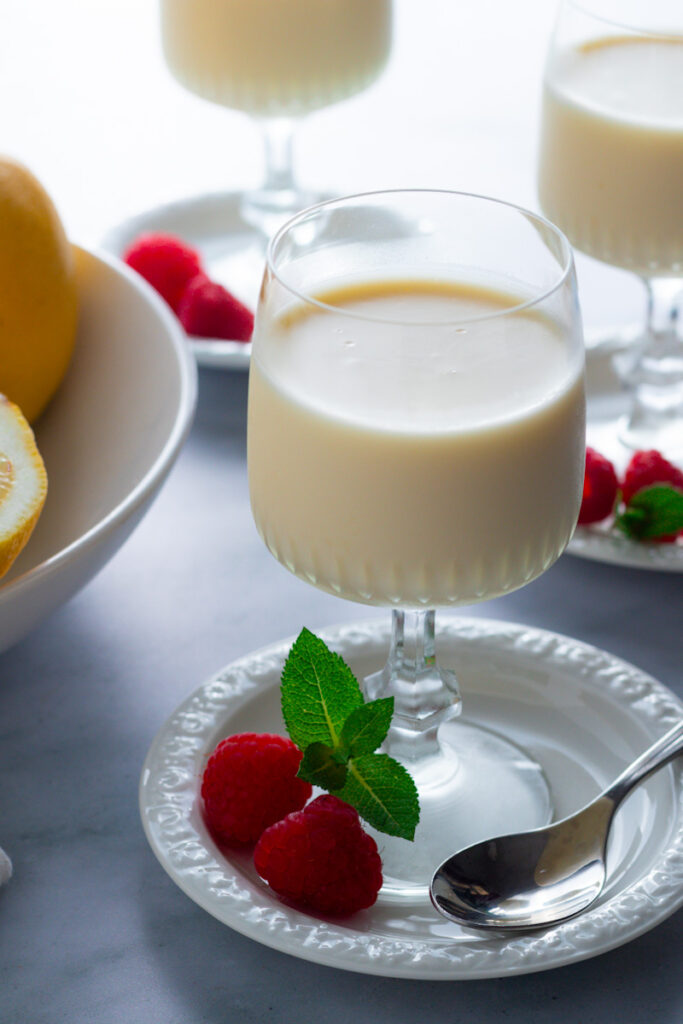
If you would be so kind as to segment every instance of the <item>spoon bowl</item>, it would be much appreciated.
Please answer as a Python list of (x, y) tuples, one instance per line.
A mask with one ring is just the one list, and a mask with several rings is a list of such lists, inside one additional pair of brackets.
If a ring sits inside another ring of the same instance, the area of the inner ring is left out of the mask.
[(580, 811), (547, 827), (485, 840), (454, 854), (440, 865), (432, 879), (430, 893), (434, 906), (446, 917), (468, 927), (483, 929), (524, 930), (547, 927), (572, 917), (587, 909), (599, 896), (606, 879), (606, 852), (610, 829), (616, 810), (633, 788), (683, 751), (683, 722), (680, 722), (652, 746), (618, 777), (611, 786)]

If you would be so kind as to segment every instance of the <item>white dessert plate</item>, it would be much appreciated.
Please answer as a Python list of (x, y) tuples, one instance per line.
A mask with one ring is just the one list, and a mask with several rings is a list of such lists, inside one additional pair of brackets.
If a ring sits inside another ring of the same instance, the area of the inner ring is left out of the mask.
[[(253, 229), (240, 217), (241, 192), (208, 194), (180, 200), (148, 210), (112, 228), (102, 240), (103, 247), (120, 257), (131, 242), (143, 232), (162, 232), (176, 235), (199, 250), (212, 277), (220, 282), (250, 308), (255, 309), (265, 261), (265, 251), (254, 242)], [(210, 368), (248, 371), (252, 343), (190, 336), (190, 347), (199, 365)]]
[[(303, 959), (358, 972), (391, 977), (452, 980), (506, 976), (546, 970), (603, 953), (654, 927), (683, 904), (683, 769), (669, 766), (632, 794), (617, 815), (609, 855), (607, 884), (598, 902), (582, 916), (543, 932), (498, 936), (466, 930), (440, 917), (426, 899), (407, 906), (380, 895), (375, 906), (343, 921), (310, 916), (280, 901), (256, 874), (249, 854), (220, 851), (204, 827), (197, 796), (207, 757), (222, 737), (242, 731), (284, 731), (279, 710), (279, 677), (291, 639), (247, 655), (223, 669), (186, 699), (162, 727), (145, 760), (140, 783), (140, 815), (151, 847), (169, 876), (189, 897), (223, 923), (261, 943)], [(466, 717), (506, 734), (533, 754), (545, 769), (558, 818), (583, 805), (683, 714), (683, 706), (672, 693), (649, 676), (605, 652), (547, 631), (485, 620), (452, 618), (441, 621), (438, 638), (441, 661), (459, 673)], [(325, 630), (324, 637), (361, 678), (381, 666), (389, 645), (388, 621), (378, 620)]]
[[(633, 452), (620, 443), (617, 433), (619, 421), (627, 413), (628, 397), (621, 387), (612, 365), (612, 355), (608, 350), (587, 352), (587, 387), (588, 409), (587, 443), (613, 462), (619, 475), (623, 472)], [(683, 537), (672, 543), (639, 542), (631, 540), (612, 526), (610, 520), (577, 529), (567, 548), (568, 553), (592, 560), (633, 568), (671, 572), (683, 572)], [(681, 455), (683, 458), (683, 424), (681, 424)], [(674, 456), (673, 460), (683, 465), (682, 461)]]
[(683, 545), (680, 538), (674, 543), (659, 544), (635, 542), (621, 534), (609, 524), (596, 524), (585, 527), (578, 527), (567, 549), (570, 554), (596, 561), (613, 564), (625, 567), (678, 573), (683, 572)]
[(170, 471), (190, 427), (196, 399), (196, 369), (183, 335), (163, 302), (144, 281), (117, 260), (76, 248), (80, 311), (75, 352), (63, 383), (35, 427), (36, 438), (48, 472), (48, 498), (33, 535), (0, 585), (0, 652), (23, 637), (39, 622), (88, 582), (119, 548), (142, 517)]

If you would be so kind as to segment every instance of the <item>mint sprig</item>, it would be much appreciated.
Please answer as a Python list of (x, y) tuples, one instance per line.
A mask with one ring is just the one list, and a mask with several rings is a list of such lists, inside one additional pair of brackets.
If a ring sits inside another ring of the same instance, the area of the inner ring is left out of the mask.
[(615, 519), (615, 526), (633, 540), (652, 540), (660, 537), (674, 535), (683, 528), (683, 492), (667, 484), (654, 484), (635, 493), (622, 511), (618, 513)]
[(298, 775), (311, 783), (330, 792), (352, 805), (371, 826), (388, 834), (412, 840), (419, 818), (419, 805), (416, 787), (410, 775), (402, 765), (387, 754), (374, 753), (387, 736), (393, 712), (393, 698), (382, 698), (365, 703), (357, 680), (342, 658), (330, 650), (320, 638), (304, 627), (293, 645), (284, 666), (281, 682), (281, 702), (284, 721), (291, 739), (304, 752)]

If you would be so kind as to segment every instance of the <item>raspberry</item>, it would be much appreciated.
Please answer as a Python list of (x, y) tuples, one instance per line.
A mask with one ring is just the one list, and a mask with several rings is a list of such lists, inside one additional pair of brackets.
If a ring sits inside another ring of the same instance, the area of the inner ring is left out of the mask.
[(197, 251), (175, 236), (159, 233), (142, 234), (128, 247), (123, 256), (124, 261), (141, 275), (167, 302), (176, 313), (182, 295), (188, 283), (202, 271), (201, 260)]
[(266, 830), (255, 847), (254, 861), (257, 871), (279, 895), (318, 913), (333, 915), (348, 915), (372, 905), (382, 884), (381, 860), (374, 840), (362, 829), (356, 810), (333, 795), (324, 795), (315, 799), (301, 811), (293, 813)]
[(613, 511), (618, 491), (618, 480), (614, 467), (610, 461), (591, 447), (586, 447), (586, 462), (582, 501), (578, 519), (579, 525), (585, 525), (603, 520)]
[(292, 811), (300, 809), (311, 796), (312, 788), (310, 784), (296, 777), (302, 754), (292, 741), (278, 735), (245, 733), (232, 736), (220, 742), (210, 757), (204, 771), (201, 789), (206, 823), (216, 839), (228, 845), (242, 845), (255, 842), (266, 828)]
[[(683, 491), (683, 472), (667, 460), (659, 451), (653, 449), (637, 451), (632, 457), (625, 471), (624, 479), (622, 483), (622, 495), (623, 500), (626, 506), (637, 492), (655, 484), (668, 484), (677, 489)], [(665, 534), (651, 539), (656, 543), (672, 543), (676, 541), (678, 534)]]
[(249, 341), (252, 335), (254, 320), (253, 313), (221, 285), (212, 281), (204, 275), (199, 275), (189, 282), (180, 300), (177, 311), (178, 316), (187, 333), (199, 337), (217, 338), (238, 341)]
[(683, 472), (667, 460), (657, 450), (637, 451), (631, 459), (626, 469), (622, 486), (622, 493), (623, 501), (627, 504), (636, 493), (646, 487), (656, 484), (668, 484), (683, 491)]

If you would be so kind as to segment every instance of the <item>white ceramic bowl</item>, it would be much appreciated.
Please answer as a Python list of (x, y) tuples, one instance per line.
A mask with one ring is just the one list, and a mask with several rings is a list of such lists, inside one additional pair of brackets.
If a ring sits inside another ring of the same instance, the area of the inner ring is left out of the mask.
[(189, 431), (196, 401), (196, 369), (183, 334), (170, 310), (144, 281), (116, 259), (76, 248), (80, 301), (80, 319), (74, 356), (64, 381), (34, 430), (48, 473), (48, 498), (32, 537), (0, 585), (0, 652), (12, 645), (84, 585), (104, 566), (137, 525), (164, 481)]

